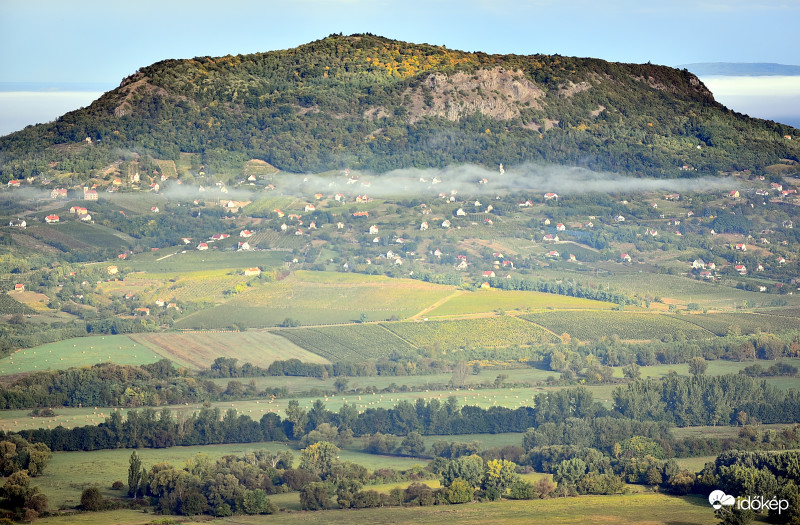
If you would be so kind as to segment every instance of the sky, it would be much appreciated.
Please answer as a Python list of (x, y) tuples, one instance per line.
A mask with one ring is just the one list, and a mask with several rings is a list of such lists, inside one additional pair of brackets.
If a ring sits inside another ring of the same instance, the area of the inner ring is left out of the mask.
[[(57, 91), (74, 91), (63, 83), (95, 84), (99, 91), (113, 88), (139, 68), (164, 59), (251, 53), (290, 48), (339, 32), (346, 34), (367, 32), (409, 42), (435, 44), (468, 51), (527, 54), (539, 53), (594, 57), (614, 61), (674, 65), (703, 62), (771, 62), (796, 65), (800, 61), (793, 38), (800, 15), (800, 0), (667, 0), (644, 2), (640, 0), (301, 0), (191, 0), (83, 0), (77, 3), (60, 0), (0, 0), (0, 91), (14, 91), (5, 84), (22, 82), (59, 84)], [(12, 107), (22, 112), (23, 106), (5, 102), (0, 95), (0, 117)]]

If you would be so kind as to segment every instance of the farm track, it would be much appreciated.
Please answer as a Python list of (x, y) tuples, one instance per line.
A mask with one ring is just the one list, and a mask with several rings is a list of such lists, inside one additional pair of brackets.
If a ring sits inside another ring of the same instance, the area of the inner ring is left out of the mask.
[(410, 317), (409, 320), (418, 320), (426, 314), (432, 311), (441, 306), (450, 300), (458, 296), (462, 295), (467, 292), (462, 290), (458, 290), (447, 296), (437, 301), (428, 307), (424, 309), (416, 314)]
[(418, 346), (409, 341), (405, 338), (388, 329), (383, 323), (378, 324), (381, 328), (395, 337), (401, 340), (413, 348), (417, 350), (419, 350)]

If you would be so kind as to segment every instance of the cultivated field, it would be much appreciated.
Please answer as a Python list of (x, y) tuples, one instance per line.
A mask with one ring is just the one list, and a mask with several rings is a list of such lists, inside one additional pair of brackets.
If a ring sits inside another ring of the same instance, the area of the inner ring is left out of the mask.
[(682, 318), (658, 314), (618, 311), (556, 311), (521, 315), (526, 319), (558, 334), (567, 333), (582, 341), (595, 340), (616, 335), (625, 340), (658, 340), (667, 335), (672, 337), (680, 333), (685, 335), (687, 339), (712, 338), (714, 334), (690, 322), (685, 322)]
[(260, 331), (248, 331), (246, 332), (222, 332), (146, 333), (130, 335), (131, 339), (178, 364), (193, 369), (208, 368), (217, 357), (236, 357), (240, 363), (248, 362), (257, 366), (266, 367), (276, 360), (298, 359), (303, 362), (326, 363), (327, 359), (297, 346), (291, 342), (270, 332)]
[(530, 310), (550, 308), (561, 309), (602, 309), (606, 310), (616, 306), (610, 303), (599, 301), (538, 292), (522, 291), (477, 290), (479, 291), (459, 295), (454, 297), (426, 314), (432, 317), (437, 316), (448, 316), (487, 312), (498, 310)]

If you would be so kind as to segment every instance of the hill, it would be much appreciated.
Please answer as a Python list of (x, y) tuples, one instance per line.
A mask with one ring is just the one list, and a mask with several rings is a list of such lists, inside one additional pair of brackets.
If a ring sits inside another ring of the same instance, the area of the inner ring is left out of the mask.
[(784, 139), (797, 131), (787, 126), (748, 118), (723, 107), (693, 73), (658, 65), (614, 63), (596, 59), (541, 55), (493, 55), (452, 50), (439, 46), (411, 44), (365, 34), (348, 36), (334, 35), (293, 49), (246, 55), (167, 60), (140, 69), (89, 107), (66, 114), (53, 123), (33, 126), (1, 138), (0, 181), (39, 176), (50, 179), (77, 174), (79, 179), (108, 176), (119, 164), (143, 157), (179, 162), (182, 153), (202, 154), (202, 164), (190, 167), (194, 176), (241, 174), (248, 159), (259, 159), (285, 171), (304, 172), (346, 168), (382, 171), (404, 167), (440, 167), (456, 163), (474, 163), (490, 166), (545, 162), (642, 175), (673, 177), (749, 169), (759, 171), (782, 158), (798, 160), (798, 143)]

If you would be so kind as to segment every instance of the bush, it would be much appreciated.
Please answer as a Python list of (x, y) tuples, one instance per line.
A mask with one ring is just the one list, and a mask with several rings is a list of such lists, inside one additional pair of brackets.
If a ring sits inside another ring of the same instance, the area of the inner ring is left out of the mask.
[(122, 489), (124, 486), (123, 482), (118, 480), (116, 481), (114, 481), (111, 487), (112, 490), (122, 490)]
[(532, 483), (522, 480), (516, 480), (511, 486), (507, 497), (510, 499), (523, 500), (529, 500), (537, 498), (537, 493)]
[(473, 497), (473, 489), (467, 481), (458, 478), (453, 480), (449, 488), (447, 496), (448, 502), (452, 504), (468, 503), (472, 501)]
[(105, 506), (105, 501), (98, 487), (89, 487), (82, 492), (80, 500), (80, 504), (83, 509), (90, 511), (97, 511), (102, 510)]

